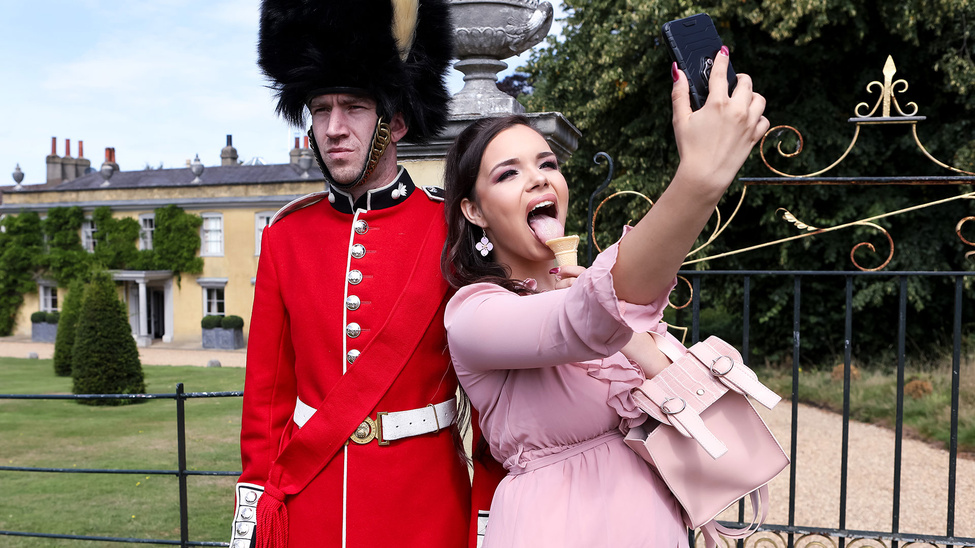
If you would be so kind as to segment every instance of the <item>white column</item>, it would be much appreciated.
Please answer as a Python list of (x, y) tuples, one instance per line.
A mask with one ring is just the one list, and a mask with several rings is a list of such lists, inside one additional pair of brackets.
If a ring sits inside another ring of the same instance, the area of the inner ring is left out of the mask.
[(147, 293), (145, 281), (138, 281), (139, 293), (139, 335), (138, 340), (139, 346), (149, 346), (150, 339), (148, 332), (148, 326)]

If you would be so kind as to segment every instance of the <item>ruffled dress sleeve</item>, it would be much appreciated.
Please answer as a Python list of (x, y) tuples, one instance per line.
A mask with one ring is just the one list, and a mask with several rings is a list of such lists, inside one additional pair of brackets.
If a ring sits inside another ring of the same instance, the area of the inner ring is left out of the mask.
[(461, 288), (448, 303), (445, 313), (445, 323), (451, 355), (458, 373), (548, 367), (603, 358), (614, 355), (628, 342), (634, 331), (647, 331), (657, 328), (667, 303), (668, 290), (650, 304), (638, 305), (618, 300), (613, 287), (611, 270), (618, 254), (618, 243), (605, 250), (570, 288), (520, 296), (493, 284), (479, 283)]

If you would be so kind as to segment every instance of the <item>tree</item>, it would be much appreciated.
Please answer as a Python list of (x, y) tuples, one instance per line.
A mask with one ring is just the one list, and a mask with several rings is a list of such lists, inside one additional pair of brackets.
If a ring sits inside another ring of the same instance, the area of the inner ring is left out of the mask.
[(38, 267), (38, 260), (43, 249), (43, 240), (40, 217), (34, 212), (26, 212), (16, 216), (10, 215), (0, 220), (0, 336), (8, 336), (14, 328), (17, 312), (23, 302), (23, 294), (36, 291), (36, 283), (31, 274)]
[(51, 208), (47, 213), (47, 217), (43, 222), (44, 233), (47, 238), (47, 252), (40, 261), (44, 276), (54, 280), (62, 287), (68, 286), (73, 280), (82, 279), (87, 276), (92, 262), (92, 257), (82, 246), (79, 232), (84, 220), (84, 213), (80, 207), (76, 206)]
[(93, 218), (96, 228), (94, 235), (95, 242), (94, 259), (101, 267), (109, 269), (121, 269), (134, 262), (137, 254), (135, 243), (138, 238), (140, 229), (138, 221), (127, 217), (117, 219), (112, 216), (111, 209), (107, 206), (100, 206), (93, 211)]
[(151, 270), (172, 270), (176, 274), (178, 283), (182, 272), (196, 274), (202, 272), (203, 259), (197, 255), (200, 245), (200, 235), (199, 230), (203, 220), (200, 216), (188, 213), (176, 205), (169, 205), (155, 210), (155, 224), (152, 250), (142, 250), (132, 264), (132, 268)]
[[(802, 3), (747, 0), (739, 2), (679, 2), (675, 0), (567, 0), (563, 39), (550, 38), (546, 47), (535, 52), (526, 67), (534, 93), (524, 99), (530, 111), (560, 110), (584, 132), (580, 148), (563, 167), (574, 194), (568, 230), (585, 234), (587, 198), (605, 178), (605, 167), (591, 163), (595, 152), (606, 151), (616, 159), (617, 176), (610, 190), (634, 190), (650, 197), (658, 197), (676, 169), (678, 160), (671, 124), (669, 56), (659, 37), (664, 22), (703, 11), (712, 14), (738, 72), (748, 73), (768, 102), (766, 115), (774, 126), (784, 124), (800, 128), (807, 143), (803, 152), (791, 161), (768, 155), (775, 166), (797, 175), (821, 169), (842, 155), (855, 128), (847, 122), (859, 102), (875, 103), (877, 96), (864, 91), (868, 82), (884, 79), (880, 71), (889, 53), (911, 88), (899, 102), (915, 101), (927, 119), (918, 125), (921, 140), (933, 155), (969, 171), (975, 170), (975, 71), (970, 42), (975, 30), (975, 3), (971, 0), (921, 0), (906, 2), (875, 0), (822, 0)], [(794, 235), (797, 231), (773, 212), (781, 206), (806, 223), (826, 227), (959, 193), (954, 187), (752, 187), (736, 220), (708, 251), (715, 253)], [(896, 240), (897, 251), (887, 270), (971, 270), (972, 265), (954, 236), (954, 223), (971, 213), (969, 204), (956, 203), (880, 222)], [(878, 258), (858, 253), (858, 261), (869, 267), (880, 265), (887, 254), (887, 240), (866, 227), (710, 262), (695, 268), (851, 270), (849, 254), (855, 242), (870, 241), (880, 249)], [(855, 151), (831, 175), (861, 176), (947, 173), (924, 158), (903, 126), (862, 131)], [(803, 288), (804, 314), (813, 318), (803, 347), (828, 352), (836, 341), (836, 300), (817, 298), (838, 291), (813, 280)], [(950, 324), (939, 281), (926, 279), (911, 281), (912, 334), (919, 339)], [(759, 312), (753, 340), (791, 343), (791, 323), (775, 320), (791, 293), (791, 284), (764, 283), (760, 288), (775, 304)], [(648, 206), (644, 200), (610, 200), (600, 212), (598, 241), (604, 246), (618, 236), (620, 223), (640, 218)], [(858, 286), (855, 318), (887, 314), (897, 296), (890, 281), (876, 279)], [(707, 293), (722, 309), (737, 312), (741, 288), (720, 284)], [(742, 176), (771, 176), (755, 153), (742, 169)], [(891, 337), (880, 335), (859, 340), (863, 354), (885, 347)], [(721, 206), (726, 215), (735, 206), (742, 187), (736, 182)], [(968, 298), (965, 317), (971, 317), (973, 299)]]
[[(144, 377), (137, 347), (133, 338), (125, 307), (118, 298), (114, 281), (106, 271), (95, 274), (85, 290), (72, 355), (73, 394), (138, 394), (145, 393)], [(95, 399), (77, 401), (91, 405), (118, 405), (129, 403), (134, 400), (122, 400)]]
[(77, 326), (81, 311), (84, 293), (84, 283), (79, 279), (75, 279), (71, 283), (66, 297), (63, 302), (58, 327), (53, 358), (55, 374), (59, 376), (71, 376), (73, 364), (73, 350), (75, 343)]

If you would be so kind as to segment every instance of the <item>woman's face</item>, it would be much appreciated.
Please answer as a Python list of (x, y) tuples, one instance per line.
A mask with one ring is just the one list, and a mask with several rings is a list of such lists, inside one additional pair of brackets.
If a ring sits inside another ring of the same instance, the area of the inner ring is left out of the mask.
[(461, 204), (465, 217), (476, 225), (484, 228), (494, 247), (495, 260), (511, 267), (513, 278), (524, 268), (530, 269), (533, 262), (551, 262), (554, 257), (553, 252), (541, 242), (528, 220), (537, 216), (543, 217), (532, 222), (536, 227), (557, 222), (559, 231), (564, 227), (567, 207), (568, 193), (567, 184), (558, 167), (557, 158), (543, 137), (531, 127), (516, 125), (499, 133), (485, 148), (474, 190), (476, 201), (464, 199)]

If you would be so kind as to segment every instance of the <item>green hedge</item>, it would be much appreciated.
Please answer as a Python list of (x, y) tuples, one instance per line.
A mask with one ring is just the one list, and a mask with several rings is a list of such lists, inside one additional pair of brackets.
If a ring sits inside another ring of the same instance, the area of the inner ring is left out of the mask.
[(221, 327), (228, 329), (242, 329), (244, 325), (244, 320), (240, 316), (232, 315), (224, 316), (221, 322)]
[(212, 315), (207, 315), (202, 318), (201, 323), (201, 327), (204, 329), (210, 329), (217, 328), (221, 327), (221, 325), (223, 318), (222, 316)]
[(44, 323), (46, 320), (46, 312), (42, 311), (39, 311), (32, 313), (30, 319), (32, 323)]

